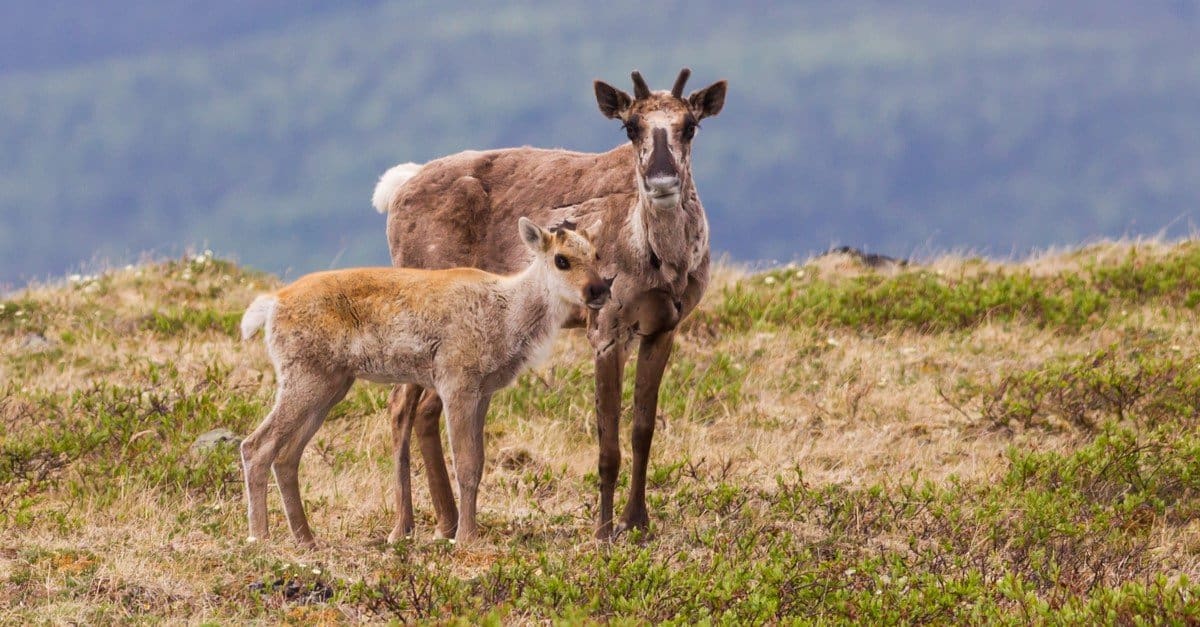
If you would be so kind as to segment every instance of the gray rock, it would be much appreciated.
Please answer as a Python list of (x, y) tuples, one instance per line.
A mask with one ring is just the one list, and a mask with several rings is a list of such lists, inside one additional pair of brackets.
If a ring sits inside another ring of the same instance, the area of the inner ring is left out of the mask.
[(55, 348), (56, 342), (50, 340), (40, 333), (32, 332), (26, 334), (22, 340), (20, 345), (21, 349), (30, 352), (42, 352)]
[(194, 453), (206, 452), (222, 445), (235, 446), (241, 442), (242, 438), (228, 429), (222, 428), (217, 428), (203, 434), (198, 437), (191, 446), (191, 451)]

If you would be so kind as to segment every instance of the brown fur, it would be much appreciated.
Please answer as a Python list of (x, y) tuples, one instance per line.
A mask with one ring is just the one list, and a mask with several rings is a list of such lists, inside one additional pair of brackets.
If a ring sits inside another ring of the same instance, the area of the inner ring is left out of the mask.
[(468, 267), (435, 271), (376, 267), (309, 274), (270, 295), (260, 296), (247, 311), (241, 327), (245, 338), (265, 324), (267, 345), (277, 373), (278, 390), (274, 409), (241, 445), (252, 539), (267, 536), (266, 501), (267, 468), (274, 469), (293, 536), (305, 545), (314, 543), (299, 493), (298, 468), (301, 453), (330, 410), (358, 378), (379, 382), (413, 384), (435, 390), (446, 402), (463, 508), (456, 525), (464, 541), (475, 535), (475, 500), (483, 466), (483, 422), (491, 395), (511, 382), (522, 367), (544, 355), (555, 333), (576, 306), (600, 307), (607, 298), (608, 287), (595, 272), (595, 251), (583, 236), (567, 231), (552, 233), (521, 219), (521, 238), (535, 257), (519, 275), (503, 276)]
[[(607, 538), (612, 532), (612, 494), (620, 461), (615, 429), (620, 408), (620, 373), (631, 342), (641, 340), (634, 408), (634, 470), (630, 500), (624, 515), (625, 525), (644, 527), (648, 522), (644, 500), (645, 473), (653, 431), (658, 389), (676, 325), (696, 306), (708, 283), (710, 257), (707, 219), (691, 178), (689, 126), (721, 111), (726, 87), (724, 80), (682, 99), (667, 92), (650, 92), (639, 83), (636, 99), (598, 80), (594, 87), (602, 114), (625, 123), (633, 141), (601, 154), (522, 148), (457, 153), (428, 163), (393, 192), (388, 203), (387, 235), (394, 265), (402, 267), (439, 268), (468, 265), (496, 272), (512, 271), (526, 262), (528, 254), (515, 238), (511, 224), (522, 214), (546, 225), (568, 220), (591, 232), (600, 258), (600, 275), (612, 280), (612, 301), (590, 320), (588, 334), (596, 355), (601, 491), (597, 536)], [(429, 473), (430, 486), (442, 533), (453, 534), (453, 497), (437, 472)], [(398, 429), (402, 420), (435, 420), (436, 403), (423, 405), (425, 413), (417, 412), (415, 395), (395, 393), (392, 411)], [(399, 518), (392, 539), (411, 530), (411, 504), (398, 502)], [(439, 441), (421, 441), (427, 468), (442, 464)], [(656, 175), (673, 168), (675, 179), (662, 187), (652, 186), (645, 176), (654, 162)], [(682, 90), (685, 74), (675, 84)]]

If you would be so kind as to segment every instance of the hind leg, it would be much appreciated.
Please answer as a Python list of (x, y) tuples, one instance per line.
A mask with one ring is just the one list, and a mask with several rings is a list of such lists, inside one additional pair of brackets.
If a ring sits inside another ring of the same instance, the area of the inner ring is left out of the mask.
[(323, 422), (330, 409), (343, 399), (353, 382), (353, 377), (344, 376), (335, 378), (325, 377), (310, 377), (301, 393), (305, 396), (309, 411), (303, 414), (299, 425), (281, 445), (275, 461), (272, 467), (281, 495), (287, 520), (293, 536), (299, 544), (312, 547), (315, 543), (304, 509), (299, 487), (298, 469), (302, 454), (307, 444)]
[(454, 538), (457, 530), (458, 514), (445, 462), (445, 454), (441, 443), (440, 422), (443, 404), (438, 394), (432, 390), (426, 390), (416, 412), (416, 428), (424, 462), (431, 498), (437, 518), (437, 538)]
[(280, 411), (278, 400), (276, 406), (253, 433), (244, 439), (240, 447), (246, 493), (249, 536), (250, 541), (260, 540), (268, 537), (266, 502), (269, 469), (275, 458), (277, 451), (275, 441), (269, 434), (278, 429), (280, 423), (287, 423), (291, 418)]
[(266, 505), (269, 472), (281, 448), (281, 443), (300, 427), (303, 417), (312, 409), (305, 405), (303, 397), (292, 392), (285, 378), (281, 376), (273, 409), (256, 429), (244, 439), (240, 446), (247, 501), (250, 540), (265, 539), (269, 536)]
[(392, 430), (396, 479), (395, 503), (396, 515), (396, 525), (388, 537), (388, 543), (394, 543), (411, 534), (414, 529), (414, 519), (411, 480), (411, 438), (414, 421), (423, 389), (416, 385), (398, 385), (393, 388), (389, 403), (389, 408)]

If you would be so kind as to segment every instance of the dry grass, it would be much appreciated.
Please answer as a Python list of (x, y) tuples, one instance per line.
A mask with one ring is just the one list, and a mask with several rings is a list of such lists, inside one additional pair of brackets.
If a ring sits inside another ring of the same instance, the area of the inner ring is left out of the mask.
[[(599, 547), (590, 538), (596, 496), (590, 353), (580, 333), (564, 333), (552, 361), (494, 399), (488, 426), (488, 459), (480, 505), (485, 541), (468, 549), (431, 542), (433, 522), (423, 478), (416, 481), (417, 539), (393, 551), (381, 545), (391, 526), (392, 473), (385, 387), (360, 382), (313, 440), (302, 463), (302, 487), (320, 549), (304, 551), (289, 541), (277, 498), (270, 496), (272, 541), (247, 546), (236, 454), (228, 447), (209, 453), (188, 450), (195, 437), (216, 426), (247, 433), (269, 408), (274, 382), (261, 342), (236, 342), (233, 326), (253, 294), (277, 281), (204, 256), (31, 287), (8, 297), (0, 313), (0, 449), (6, 482), (0, 490), (0, 622), (105, 622), (152, 618), (181, 622), (265, 620), (302, 623), (431, 618), (478, 610), (509, 621), (583, 617), (694, 620), (706, 616), (681, 604), (670, 615), (585, 597), (549, 604), (511, 582), (643, 556), (653, 565), (711, 564), (699, 574), (717, 580), (723, 552), (703, 538), (764, 534), (761, 546), (744, 548), (759, 568), (786, 557), (806, 566), (814, 582), (841, 582), (842, 605), (808, 599), (806, 614), (836, 621), (875, 619), (986, 620), (1014, 612), (1135, 612), (1148, 592), (1121, 588), (1128, 583), (1151, 587), (1160, 575), (1172, 594), (1194, 595), (1200, 527), (1186, 518), (1200, 506), (1191, 474), (1164, 476), (1164, 496), (1127, 506), (1102, 500), (1080, 529), (1111, 515), (1129, 525), (1129, 533), (1093, 541), (1061, 531), (1043, 546), (1078, 552), (1030, 557), (1021, 532), (995, 531), (1036, 519), (1032, 495), (1004, 486), (1030, 453), (1064, 464), (1099, 445), (1102, 429), (1070, 422), (1050, 406), (1026, 421), (989, 418), (1012, 374), (1037, 370), (1057, 359), (1085, 358), (1103, 347), (1135, 346), (1144, 354), (1197, 364), (1196, 314), (1187, 301), (1191, 283), (1147, 296), (1109, 295), (1104, 312), (1069, 326), (1039, 320), (1037, 312), (983, 317), (955, 328), (906, 322), (842, 325), (836, 313), (775, 318), (738, 302), (735, 290), (747, 290), (765, 304), (782, 288), (838, 290), (864, 281), (886, 287), (921, 272), (955, 283), (1024, 276), (1050, 281), (1038, 289), (1061, 290), (1060, 278), (1099, 267), (1143, 267), (1193, 254), (1193, 244), (1101, 243), (1013, 264), (950, 257), (880, 275), (845, 259), (826, 258), (760, 275), (722, 266), (699, 315), (683, 328), (666, 382), (651, 467), (654, 539)], [(1100, 423), (1150, 435), (1158, 425), (1194, 428), (1194, 415), (1178, 407), (1150, 417), (1101, 415)], [(870, 588), (903, 567), (913, 583), (874, 608)], [(1121, 558), (1130, 564), (1089, 570), (1092, 585), (1071, 578), (1075, 560)], [(929, 582), (975, 582), (982, 588), (934, 601)], [(727, 618), (763, 616), (750, 596), (731, 593)], [(674, 606), (683, 574), (667, 583), (655, 607)], [(1012, 510), (1004, 516), (971, 508), (971, 497)], [(959, 515), (938, 499), (963, 498)], [(765, 577), (748, 571), (747, 590)], [(784, 598), (770, 611), (790, 614)], [(505, 592), (485, 593), (493, 578)], [(600, 595), (621, 596), (616, 583)]]

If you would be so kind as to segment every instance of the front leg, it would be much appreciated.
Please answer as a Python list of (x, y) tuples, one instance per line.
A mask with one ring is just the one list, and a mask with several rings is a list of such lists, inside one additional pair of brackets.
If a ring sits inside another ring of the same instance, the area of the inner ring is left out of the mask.
[(632, 432), (632, 472), (629, 498), (622, 517), (621, 530), (632, 528), (646, 529), (650, 523), (645, 502), (646, 475), (657, 415), (658, 395), (662, 378), (673, 347), (674, 329), (644, 338), (640, 341), (635, 383)]
[(620, 342), (613, 338), (603, 339), (596, 352), (595, 365), (596, 386), (595, 395), (599, 448), (598, 470), (600, 486), (600, 502), (595, 536), (599, 540), (607, 540), (613, 536), (613, 496), (620, 468), (619, 423), (623, 361), (623, 351)]
[(482, 477), (484, 464), (484, 424), (491, 394), (478, 394), (472, 389), (458, 389), (445, 397), (449, 435), (456, 476), (458, 481), (460, 502), (455, 539), (460, 544), (469, 543), (479, 536), (476, 513), (478, 489)]

